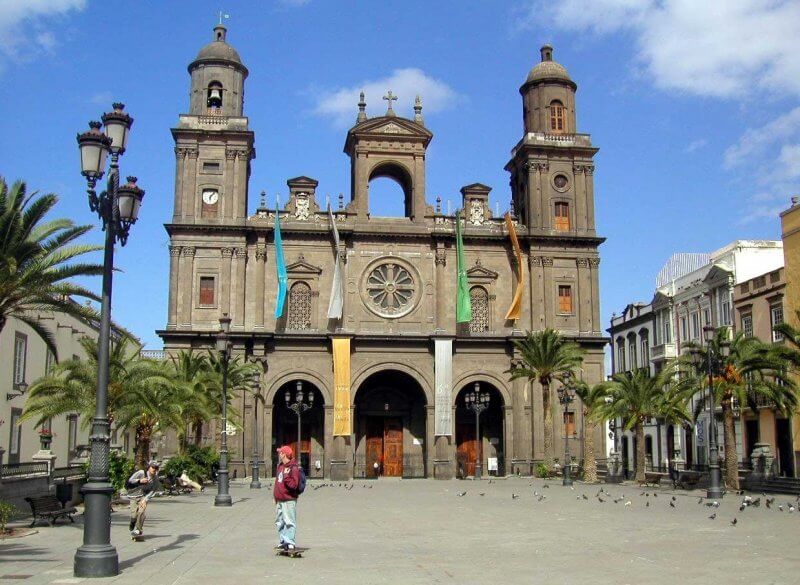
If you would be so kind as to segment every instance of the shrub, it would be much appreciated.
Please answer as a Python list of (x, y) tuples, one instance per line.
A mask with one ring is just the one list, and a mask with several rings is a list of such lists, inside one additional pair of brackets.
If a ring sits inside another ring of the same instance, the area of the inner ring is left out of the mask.
[(185, 455), (177, 455), (169, 459), (162, 469), (164, 474), (168, 476), (179, 476), (185, 469), (189, 477), (201, 483), (211, 478), (213, 474), (213, 470), (217, 468), (219, 464), (219, 456), (213, 447), (203, 447), (189, 446)]
[(115, 451), (111, 451), (109, 461), (109, 471), (110, 481), (117, 493), (125, 486), (127, 481), (134, 471), (134, 461), (125, 455)]
[(7, 502), (0, 501), (0, 533), (6, 533), (6, 526), (12, 515), (16, 512), (16, 508), (11, 504)]
[(536, 473), (537, 477), (542, 478), (547, 478), (551, 477), (552, 473), (550, 468), (544, 463), (539, 463), (536, 467)]

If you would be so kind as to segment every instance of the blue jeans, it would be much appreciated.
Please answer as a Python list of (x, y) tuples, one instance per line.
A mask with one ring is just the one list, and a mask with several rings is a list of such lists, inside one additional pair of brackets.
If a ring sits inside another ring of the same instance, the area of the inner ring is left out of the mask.
[(281, 544), (283, 543), (295, 545), (296, 521), (296, 500), (276, 502), (276, 524)]

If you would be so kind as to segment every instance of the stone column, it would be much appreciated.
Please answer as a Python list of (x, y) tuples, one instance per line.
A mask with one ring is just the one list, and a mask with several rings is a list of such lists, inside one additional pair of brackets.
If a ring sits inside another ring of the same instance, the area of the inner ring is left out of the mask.
[(540, 189), (538, 178), (538, 172), (535, 163), (529, 161), (523, 166), (527, 171), (527, 182), (526, 180), (527, 193), (524, 194), (525, 200), (524, 204), (525, 208), (525, 217), (522, 217), (522, 221), (530, 228), (535, 228), (540, 226), (539, 218), (537, 214), (538, 212), (535, 202), (539, 200), (538, 190)]
[[(255, 257), (255, 275), (254, 279), (255, 283), (255, 304), (254, 327), (257, 329), (263, 329), (265, 325), (264, 320), (265, 279), (266, 246), (258, 244), (256, 248)], [(327, 458), (327, 450), (326, 452), (326, 460)]]
[(334, 408), (333, 404), (326, 404), (324, 407), (324, 454), (323, 473), (325, 478), (331, 478), (331, 467), (330, 463), (333, 451), (333, 442)]
[(553, 287), (554, 285), (553, 278), (553, 257), (541, 257), (543, 276), (543, 283), (542, 290), (544, 314), (544, 327), (554, 327), (555, 304), (554, 293)]
[(187, 149), (179, 147), (175, 147), (174, 151), (176, 156), (176, 165), (175, 186), (174, 203), (173, 220), (179, 218), (183, 217), (182, 203), (184, 196), (183, 186), (185, 169), (185, 160), (187, 153)]
[(245, 296), (247, 288), (246, 275), (247, 251), (245, 247), (239, 247), (235, 249), (236, 264), (235, 269), (235, 278), (233, 283), (232, 292), (234, 300), (233, 327), (244, 328), (245, 306)]
[(435, 444), (436, 446), (436, 438), (434, 433), (435, 429), (435, 405), (426, 405), (426, 432), (424, 449), (425, 449), (425, 478), (436, 477), (435, 469), (436, 453)]
[(574, 179), (575, 207), (575, 217), (576, 219), (574, 228), (579, 232), (585, 232), (588, 227), (587, 202), (584, 173), (584, 165), (578, 164), (573, 165)]
[(592, 319), (589, 330), (596, 333), (599, 333), (601, 329), (600, 316), (600, 303), (599, 280), (599, 271), (600, 257), (589, 258), (589, 264), (591, 272), (591, 293), (592, 315)]
[(243, 219), (246, 217), (245, 200), (244, 193), (240, 193), (241, 184), (240, 177), (242, 174), (242, 164), (241, 160), (246, 156), (246, 150), (239, 149), (234, 151), (235, 157), (234, 163), (233, 190), (231, 194), (232, 207), (231, 216), (238, 219)]
[(447, 289), (446, 258), (446, 252), (443, 245), (435, 249), (436, 285), (436, 332), (447, 332), (448, 326), (447, 316), (449, 307), (453, 306), (452, 299), (448, 298), (446, 291)]
[(532, 445), (532, 438), (530, 420), (530, 397), (527, 380), (519, 378), (512, 381), (512, 403), (517, 417), (512, 429), (507, 430), (506, 435), (513, 435), (513, 452), (509, 449), (513, 456), (509, 473), (515, 473), (518, 468), (522, 474), (528, 474), (530, 470), (530, 464)]
[(263, 446), (261, 450), (264, 469), (264, 478), (271, 478), (273, 473), (273, 460), (275, 448), (272, 442), (273, 434), (273, 404), (265, 404), (263, 410), (263, 421), (262, 426), (263, 430), (262, 443)]
[(530, 327), (531, 331), (539, 330), (545, 328), (544, 307), (544, 276), (541, 256), (533, 256), (533, 250), (528, 258), (529, 267), (530, 299), (531, 308)]
[(579, 332), (591, 332), (593, 324), (592, 287), (590, 276), (589, 261), (585, 258), (576, 258), (577, 272), (577, 289), (576, 299), (578, 326)]
[[(544, 446), (543, 403), (542, 386), (537, 382), (531, 382), (529, 390), (532, 394), (533, 410), (531, 414), (534, 434), (533, 447), (533, 457), (534, 461), (544, 461), (545, 457)], [(554, 418), (554, 434), (556, 422)], [(552, 462), (547, 462), (548, 467)]]
[(221, 197), (221, 217), (225, 219), (232, 219), (235, 215), (235, 201), (237, 197), (234, 186), (235, 178), (235, 164), (237, 151), (233, 149), (226, 149), (225, 155), (226, 161), (224, 175), (224, 191)]
[(504, 469), (506, 474), (513, 473), (513, 466), (512, 462), (514, 458), (513, 456), (515, 443), (514, 438), (514, 423), (513, 419), (514, 409), (513, 405), (503, 405), (503, 411), (504, 415), (503, 444)]
[(169, 280), (168, 315), (168, 328), (174, 328), (177, 324), (178, 286), (180, 254), (181, 254), (181, 246), (169, 246), (170, 256), (170, 273)]
[(188, 163), (186, 166), (185, 180), (184, 184), (186, 187), (183, 191), (183, 203), (181, 208), (183, 213), (183, 217), (200, 217), (200, 210), (201, 200), (197, 192), (197, 162), (200, 151), (196, 148), (187, 148)]
[(585, 179), (585, 188), (587, 207), (587, 229), (593, 233), (595, 230), (595, 217), (594, 200), (593, 177), (594, 165), (584, 165)]
[(552, 210), (550, 209), (547, 195), (548, 189), (548, 177), (549, 163), (546, 161), (537, 163), (538, 173), (538, 183), (539, 205), (540, 211), (540, 227), (543, 229), (552, 229)]
[(234, 249), (229, 247), (225, 247), (220, 250), (221, 254), (220, 267), (220, 281), (219, 285), (220, 297), (219, 305), (221, 314), (226, 312), (230, 317), (231, 311), (231, 287), (232, 265), (232, 260)]
[(192, 321), (194, 273), (194, 265), (195, 247), (182, 247), (182, 254), (179, 269), (179, 280), (180, 284), (178, 289), (184, 291), (180, 300), (179, 298), (178, 315), (178, 323), (184, 326), (190, 326)]

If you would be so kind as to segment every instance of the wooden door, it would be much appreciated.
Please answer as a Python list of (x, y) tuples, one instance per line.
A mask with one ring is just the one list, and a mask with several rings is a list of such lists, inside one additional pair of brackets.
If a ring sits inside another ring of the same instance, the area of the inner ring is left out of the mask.
[(456, 429), (457, 453), (457, 459), (462, 477), (475, 476), (475, 464), (477, 453), (477, 443), (475, 439), (475, 425), (468, 423), (459, 423)]
[(384, 423), (383, 446), (383, 474), (387, 476), (397, 477), (401, 477), (403, 472), (403, 425), (401, 419), (393, 418), (385, 418)]
[[(367, 419), (366, 424), (366, 459), (365, 464), (367, 477), (376, 477), (380, 475), (382, 471), (384, 428), (384, 424), (381, 418), (372, 417)], [(378, 463), (377, 468), (374, 463)]]

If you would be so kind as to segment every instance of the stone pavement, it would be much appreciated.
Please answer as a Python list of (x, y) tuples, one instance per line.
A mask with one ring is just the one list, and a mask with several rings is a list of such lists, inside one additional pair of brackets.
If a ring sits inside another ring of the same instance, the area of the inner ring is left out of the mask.
[[(72, 576), (72, 558), (83, 537), (80, 516), (75, 525), (41, 526), (37, 535), (0, 542), (0, 581), (30, 584), (79, 583), (217, 585), (261, 583), (406, 584), (451, 583), (455, 584), (520, 583), (577, 584), (743, 583), (763, 585), (800, 583), (800, 512), (788, 513), (786, 503), (791, 498), (779, 496), (774, 509), (752, 508), (738, 512), (741, 496), (729, 495), (716, 511), (698, 503), (699, 492), (674, 492), (665, 488), (643, 490), (632, 485), (590, 486), (576, 483), (574, 491), (553, 482), (523, 478), (488, 481), (383, 480), (354, 482), (352, 489), (311, 481), (298, 507), (298, 542), (311, 548), (303, 559), (278, 558), (271, 550), (276, 540), (270, 489), (250, 490), (244, 484), (232, 486), (233, 508), (213, 508), (213, 488), (204, 493), (154, 499), (148, 510), (144, 543), (131, 542), (127, 534), (127, 508), (119, 506), (113, 516), (112, 538), (118, 550), (122, 573), (114, 579), (77, 579)], [(602, 504), (596, 496), (600, 486), (612, 493)], [(675, 494), (675, 509), (668, 505)]]

